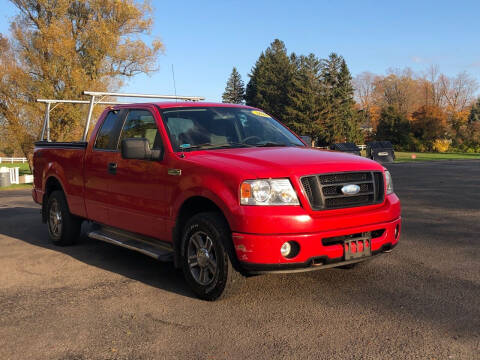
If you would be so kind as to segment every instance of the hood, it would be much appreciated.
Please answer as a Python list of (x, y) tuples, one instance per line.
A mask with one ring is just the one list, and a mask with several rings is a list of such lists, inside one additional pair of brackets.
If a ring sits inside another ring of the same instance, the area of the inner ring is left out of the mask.
[(383, 170), (383, 166), (374, 161), (355, 155), (333, 151), (308, 148), (288, 147), (270, 147), (266, 148), (255, 147), (251, 148), (221, 149), (215, 150), (195, 151), (186, 153), (187, 159), (198, 164), (239, 174), (244, 178), (260, 178), (281, 177), (300, 176), (333, 172), (352, 171), (362, 171)]

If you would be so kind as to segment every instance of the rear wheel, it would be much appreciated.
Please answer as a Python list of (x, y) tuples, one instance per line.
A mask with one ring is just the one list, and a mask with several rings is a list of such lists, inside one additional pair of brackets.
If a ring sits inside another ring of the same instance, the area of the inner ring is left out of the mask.
[(64, 193), (61, 191), (53, 191), (48, 199), (47, 208), (47, 222), (49, 235), (52, 241), (56, 245), (71, 245), (76, 241), (80, 233), (81, 224), (81, 220), (70, 213), (68, 207)]
[(231, 295), (238, 291), (244, 281), (244, 277), (233, 268), (226, 246), (231, 239), (230, 231), (224, 219), (218, 213), (201, 213), (192, 217), (187, 223), (183, 232), (182, 245), (182, 265), (185, 278), (187, 282), (199, 298), (211, 301)]

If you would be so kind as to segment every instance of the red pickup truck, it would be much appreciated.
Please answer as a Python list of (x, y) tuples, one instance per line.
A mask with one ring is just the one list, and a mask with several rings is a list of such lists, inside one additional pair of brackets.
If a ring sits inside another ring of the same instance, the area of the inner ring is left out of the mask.
[(182, 268), (187, 282), (200, 299), (214, 300), (236, 289), (245, 276), (273, 272), (296, 272), (338, 267), (348, 267), (390, 250), (398, 244), (401, 225), (400, 202), (393, 190), (392, 180), (388, 171), (377, 162), (354, 155), (310, 148), (296, 135), (283, 125), (259, 109), (240, 105), (192, 102), (163, 102), (110, 106), (101, 115), (88, 142), (58, 143), (42, 141), (36, 143), (34, 155), (34, 179), (33, 199), (42, 206), (42, 216), (54, 244), (65, 245), (73, 243), (79, 235), (82, 221), (90, 221), (88, 236), (144, 253), (160, 260), (173, 260), (176, 267)]

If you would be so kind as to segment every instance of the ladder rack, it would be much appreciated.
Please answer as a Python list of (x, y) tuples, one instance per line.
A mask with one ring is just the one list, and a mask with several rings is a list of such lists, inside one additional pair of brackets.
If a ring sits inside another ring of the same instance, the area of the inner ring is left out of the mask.
[[(128, 104), (131, 102), (107, 101), (103, 101), (103, 97), (118, 97), (160, 99), (191, 101), (195, 102), (198, 101), (205, 100), (205, 97), (193, 96), (161, 95), (151, 94), (122, 93), (108, 92), (83, 91), (84, 95), (90, 96), (90, 100), (68, 100), (46, 99), (37, 99), (37, 102), (46, 104), (46, 108), (40, 141), (45, 141), (50, 142), (50, 111), (59, 104), (67, 103), (72, 104), (89, 104), (89, 108), (83, 135), (81, 141), (85, 142), (89, 129), (94, 106), (97, 105), (111, 105)], [(52, 109), (51, 104), (56, 104)], [(96, 98), (101, 98), (100, 100), (96, 101)]]

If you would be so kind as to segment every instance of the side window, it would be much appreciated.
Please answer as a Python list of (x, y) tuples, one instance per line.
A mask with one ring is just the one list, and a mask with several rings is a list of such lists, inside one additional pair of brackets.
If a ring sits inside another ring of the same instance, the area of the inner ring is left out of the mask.
[(118, 132), (120, 124), (120, 111), (110, 111), (105, 119), (102, 124), (97, 136), (94, 146), (95, 149), (116, 150), (117, 148)]
[(121, 134), (120, 143), (123, 139), (132, 138), (145, 138), (148, 140), (151, 150), (158, 150), (162, 148), (162, 143), (160, 134), (153, 116), (148, 110), (131, 110), (128, 114)]

